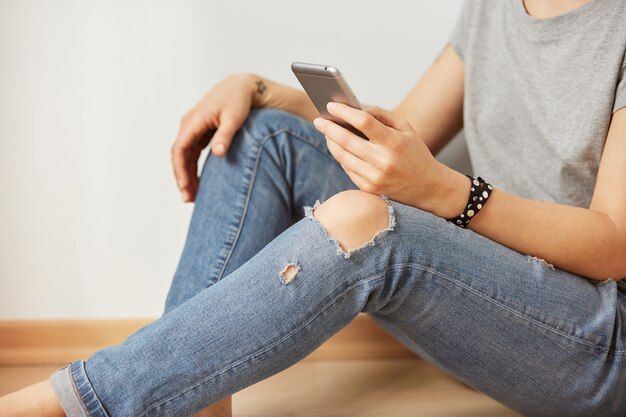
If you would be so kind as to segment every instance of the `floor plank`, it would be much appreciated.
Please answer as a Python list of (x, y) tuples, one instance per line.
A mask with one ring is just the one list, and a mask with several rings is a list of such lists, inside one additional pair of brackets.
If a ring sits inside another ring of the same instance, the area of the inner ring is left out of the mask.
[(369, 360), (315, 361), (300, 363), (254, 386), (244, 389), (234, 397), (233, 408), (234, 414), (240, 417), (346, 417), (350, 416), (369, 417), (507, 417), (519, 416), (486, 396), (467, 387), (421, 360), (403, 359), (399, 360)]
[[(382, 360), (335, 360), (303, 361), (282, 372), (241, 391), (233, 397), (233, 412), (236, 417), (425, 417), (520, 417), (486, 396), (467, 387), (420, 359), (387, 359)], [(41, 366), (0, 366), (0, 396), (7, 393), (46, 378), (62, 364)]]

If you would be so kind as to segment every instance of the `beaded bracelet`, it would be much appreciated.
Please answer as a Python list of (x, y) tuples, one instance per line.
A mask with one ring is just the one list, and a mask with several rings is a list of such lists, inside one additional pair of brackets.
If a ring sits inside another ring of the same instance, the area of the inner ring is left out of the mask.
[(485, 205), (493, 189), (492, 186), (479, 176), (478, 177), (474, 176), (466, 175), (471, 181), (470, 193), (466, 207), (461, 214), (453, 218), (445, 219), (462, 228), (466, 228), (471, 220)]

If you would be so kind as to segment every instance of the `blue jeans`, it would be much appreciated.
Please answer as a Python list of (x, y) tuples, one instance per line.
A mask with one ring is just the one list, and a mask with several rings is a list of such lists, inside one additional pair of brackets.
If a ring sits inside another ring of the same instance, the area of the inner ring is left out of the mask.
[[(425, 360), (526, 416), (624, 416), (626, 408), (626, 282), (595, 281), (560, 270), (510, 249), (468, 229), (462, 229), (430, 213), (387, 199), (390, 223), (369, 244), (345, 253), (314, 215), (312, 204), (343, 190), (356, 188), (329, 153), (323, 136), (310, 123), (287, 112), (271, 109), (253, 110), (236, 136), (226, 157), (207, 157), (186, 244), (167, 299), (164, 315), (127, 338), (122, 344), (97, 351), (87, 361), (76, 360), (52, 374), (53, 387), (69, 417), (187, 416), (295, 364), (352, 321), (361, 311), (368, 314), (389, 332)], [(289, 263), (298, 268), (294, 278), (287, 283), (281, 273)]]

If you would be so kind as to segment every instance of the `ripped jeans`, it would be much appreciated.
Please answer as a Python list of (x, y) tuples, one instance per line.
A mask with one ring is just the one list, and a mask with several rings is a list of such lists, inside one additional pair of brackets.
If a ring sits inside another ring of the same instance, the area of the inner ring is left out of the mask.
[(598, 282), (554, 268), (545, 263), (512, 250), (470, 230), (459, 228), (432, 214), (389, 199), (389, 225), (359, 250), (344, 254), (314, 215), (311, 205), (340, 191), (356, 188), (327, 150), (325, 139), (308, 121), (275, 109), (257, 109), (250, 114), (225, 157), (209, 156), (204, 166), (188, 238), (166, 302), (164, 315), (127, 338), (122, 344), (95, 352), (87, 361), (77, 360), (55, 371), (52, 377), (53, 388), (69, 417), (187, 416), (297, 363), (362, 313), (367, 313), (397, 339), (427, 361), (526, 416), (572, 416), (618, 417), (626, 413), (626, 282)]

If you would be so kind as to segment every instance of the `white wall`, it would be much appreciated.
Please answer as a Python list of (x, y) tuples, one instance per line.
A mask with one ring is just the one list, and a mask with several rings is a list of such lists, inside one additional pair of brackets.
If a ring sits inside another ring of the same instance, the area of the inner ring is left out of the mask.
[[(282, 0), (256, 1), (196, 0), (170, 1), (0, 0), (0, 319), (145, 317), (159, 315), (183, 244), (191, 206), (181, 204), (170, 172), (169, 149), (176, 133), (180, 116), (223, 77), (232, 72), (252, 71), (297, 87), (289, 66), (293, 60), (327, 63), (340, 67), (362, 101), (390, 108), (398, 103), (444, 46), (460, 8), (460, 0), (443, 2), (381, 1), (354, 0), (301, 2)], [(457, 142), (445, 161), (465, 165), (463, 143)]]

